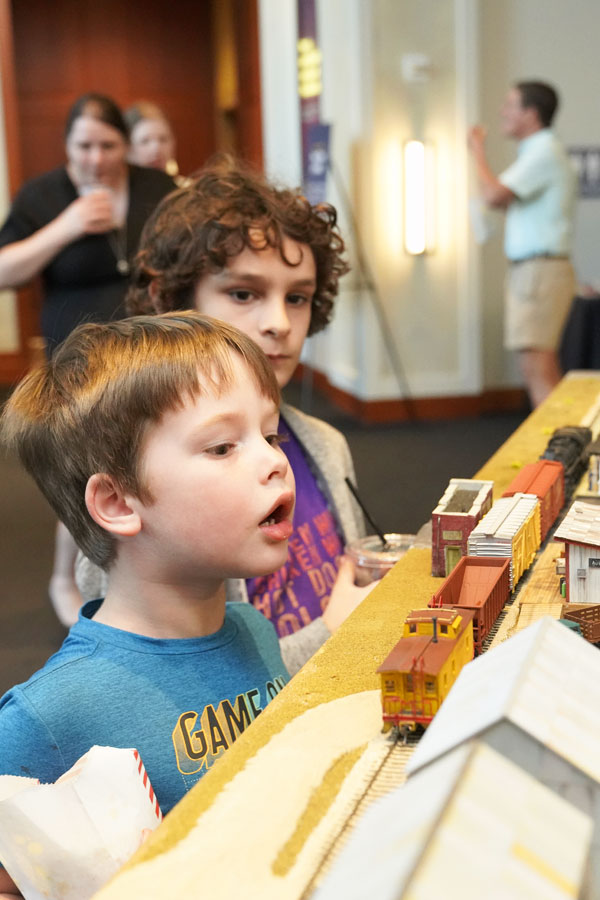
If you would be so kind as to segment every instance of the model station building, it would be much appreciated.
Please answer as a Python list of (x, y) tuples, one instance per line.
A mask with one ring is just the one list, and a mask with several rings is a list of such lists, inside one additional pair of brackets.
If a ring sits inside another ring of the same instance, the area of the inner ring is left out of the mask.
[(554, 534), (554, 539), (565, 543), (565, 560), (566, 598), (568, 603), (598, 603), (600, 599), (600, 510), (597, 504), (575, 501)]

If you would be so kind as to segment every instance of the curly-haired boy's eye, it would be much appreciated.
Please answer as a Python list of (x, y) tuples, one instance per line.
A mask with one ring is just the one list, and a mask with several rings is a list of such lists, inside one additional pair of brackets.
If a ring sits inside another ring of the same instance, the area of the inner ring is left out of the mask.
[(311, 302), (311, 298), (303, 294), (289, 294), (286, 298), (287, 303), (292, 306), (299, 307)]
[(240, 303), (245, 303), (251, 300), (255, 296), (253, 292), (249, 290), (243, 289), (237, 289), (229, 292), (230, 297)]

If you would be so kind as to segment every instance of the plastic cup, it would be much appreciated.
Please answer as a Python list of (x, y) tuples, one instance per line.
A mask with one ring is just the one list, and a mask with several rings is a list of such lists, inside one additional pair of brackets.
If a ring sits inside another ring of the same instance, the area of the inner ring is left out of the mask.
[(109, 186), (98, 183), (86, 183), (79, 186), (78, 190), (79, 196), (87, 196), (94, 193), (103, 193), (112, 199), (114, 193)]
[(78, 189), (79, 195), (83, 197), (93, 194), (102, 194), (110, 201), (111, 209), (111, 215), (113, 219), (113, 228), (120, 227), (115, 219), (117, 211), (115, 205), (115, 193), (110, 186), (99, 183), (85, 183), (87, 184), (80, 185)]
[(413, 545), (416, 535), (408, 534), (385, 533), (387, 548), (383, 549), (380, 537), (376, 535), (370, 535), (352, 542), (345, 547), (345, 554), (353, 560), (355, 568), (355, 584), (363, 586), (382, 578)]

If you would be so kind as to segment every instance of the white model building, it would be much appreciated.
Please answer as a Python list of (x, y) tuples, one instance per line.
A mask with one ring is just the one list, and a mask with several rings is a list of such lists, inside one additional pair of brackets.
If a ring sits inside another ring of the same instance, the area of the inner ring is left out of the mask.
[(571, 603), (600, 603), (600, 508), (598, 504), (575, 501), (554, 534), (554, 539), (565, 543), (566, 572), (566, 600)]
[(482, 742), (468, 742), (437, 760), (369, 808), (312, 900), (361, 900), (371, 897), (381, 900), (505, 900), (560, 900), (586, 896), (586, 873), (593, 824), (590, 817), (540, 783), (534, 777)]

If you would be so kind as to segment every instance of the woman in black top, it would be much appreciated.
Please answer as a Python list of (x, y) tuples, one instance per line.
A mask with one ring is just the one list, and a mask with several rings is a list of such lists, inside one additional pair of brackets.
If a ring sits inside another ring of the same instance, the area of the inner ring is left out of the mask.
[[(129, 165), (126, 159), (129, 147), (127, 127), (118, 106), (110, 98), (97, 94), (86, 94), (75, 102), (68, 115), (65, 132), (67, 165), (28, 181), (17, 194), (0, 233), (0, 289), (17, 287), (41, 274), (43, 285), (41, 327), (48, 355), (82, 321), (107, 321), (125, 316), (123, 302), (128, 282), (130, 260), (135, 254), (144, 223), (159, 201), (176, 187), (171, 178), (162, 171)], [(68, 627), (75, 621), (82, 601), (73, 578), (76, 547), (66, 528), (59, 523), (56, 539), (54, 568), (49, 587), (49, 594), (59, 620)]]
[(0, 289), (20, 286), (39, 274), (43, 282), (42, 331), (49, 354), (80, 321), (104, 321), (125, 316), (123, 304), (130, 261), (136, 250), (144, 222), (162, 197), (174, 189), (175, 184), (165, 172), (127, 165), (128, 131), (120, 110), (110, 98), (95, 94), (87, 94), (76, 101), (69, 113), (66, 125), (66, 165), (27, 182), (15, 197), (8, 216), (0, 231)]

